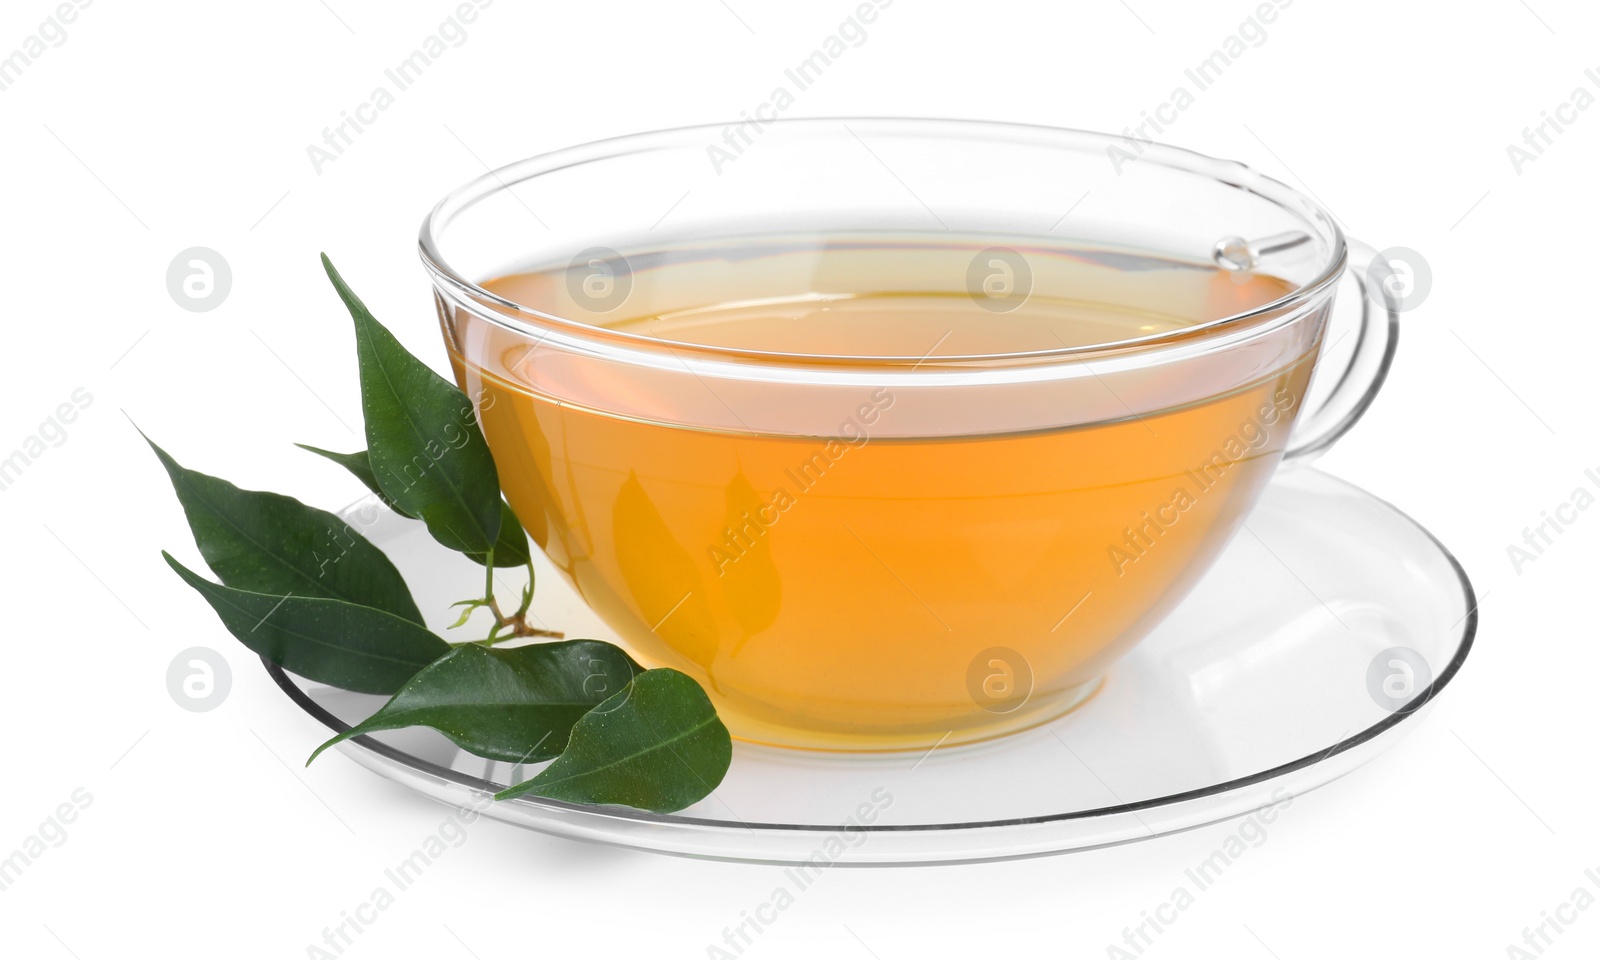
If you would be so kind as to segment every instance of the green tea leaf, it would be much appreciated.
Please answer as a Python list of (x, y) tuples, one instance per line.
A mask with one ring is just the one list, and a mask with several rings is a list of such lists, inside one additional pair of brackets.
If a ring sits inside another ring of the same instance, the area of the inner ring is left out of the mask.
[(372, 470), (368, 453), (364, 450), (348, 454), (336, 452), (296, 442), (295, 446), (323, 457), (342, 466), (359, 480), (389, 508), (402, 516), (412, 519), (418, 519), (412, 514), (408, 513), (394, 503), (378, 484), (376, 477)]
[(200, 551), (209, 567), (226, 586), (267, 595), (330, 598), (384, 611), (421, 625), (422, 617), (401, 575), (381, 550), (335, 515), (306, 505), (293, 498), (274, 493), (243, 490), (224, 480), (184, 468), (160, 447), (146, 438), (169, 474)]
[(350, 312), (355, 325), (364, 416), (370, 464), (378, 485), (402, 513), (421, 518), (438, 542), (464, 553), (486, 554), (497, 542), (503, 509), (495, 465), (476, 421), (470, 398), (407, 351), (352, 292), (324, 254), (322, 259), (326, 272)]
[[(529, 563), (530, 557), (527, 535), (519, 520), (508, 504), (502, 502), (502, 517), (499, 531), (493, 553), (493, 563), (495, 567), (518, 567)], [(477, 553), (469, 553), (470, 557), (480, 564), (485, 563), (486, 555)]]
[[(494, 549), (494, 566), (501, 568), (519, 567), (529, 562), (530, 556), (526, 532), (510, 507), (502, 501), (502, 516), (499, 534)], [(385, 505), (406, 517), (416, 519), (395, 504), (378, 483), (366, 451), (345, 454), (297, 443), (297, 447), (319, 455), (343, 466), (373, 492)], [(485, 554), (475, 552), (466, 554), (481, 565), (486, 559)]]
[(544, 761), (559, 755), (566, 747), (572, 727), (589, 710), (626, 686), (642, 669), (616, 646), (596, 640), (574, 640), (509, 648), (491, 648), (475, 644), (460, 645), (416, 674), (372, 717), (319, 746), (307, 763), (338, 742), (373, 732), (413, 726), (431, 726), (473, 755), (515, 763)]
[(361, 693), (392, 694), (423, 667), (452, 650), (448, 644), (417, 624), (385, 612), (335, 599), (258, 593), (212, 583), (192, 572), (163, 550), (162, 556), (177, 574), (208, 601), (229, 631), (249, 649), (287, 670), (316, 681)]
[(567, 750), (534, 778), (498, 793), (499, 801), (529, 794), (577, 803), (625, 805), (656, 812), (678, 811), (706, 797), (721, 781), (731, 761), (731, 738), (702, 689), (688, 675), (666, 668), (644, 671), (627, 687), (590, 711), (573, 726)]

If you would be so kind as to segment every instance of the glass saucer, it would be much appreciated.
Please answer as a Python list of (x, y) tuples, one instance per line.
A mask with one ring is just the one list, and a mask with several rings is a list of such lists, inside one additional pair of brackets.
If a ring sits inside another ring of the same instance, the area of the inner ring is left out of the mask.
[[(352, 739), (338, 748), (365, 767), (437, 800), (547, 833), (690, 857), (820, 865), (956, 862), (1040, 855), (1131, 841), (1231, 818), (1315, 788), (1352, 771), (1398, 740), (1456, 674), (1470, 649), (1478, 618), (1472, 587), (1458, 562), (1426, 530), (1388, 503), (1312, 467), (1282, 469), (1218, 562), (1167, 620), (1114, 667), (1094, 699), (1051, 723), (985, 742), (918, 753), (816, 753), (736, 743), (728, 777), (710, 797), (677, 815), (657, 815), (626, 808), (588, 807), (531, 798), (493, 804), (486, 796), (537, 771), (470, 756), (430, 729), (403, 730)], [(445, 554), (418, 525), (387, 514), (366, 529), (414, 584), (423, 610), (438, 610), (481, 589), (481, 569)], [(337, 732), (373, 713), (384, 700), (307, 682), (268, 664), (268, 671), (296, 704)], [(540, 557), (537, 615), (573, 635), (614, 639)]]

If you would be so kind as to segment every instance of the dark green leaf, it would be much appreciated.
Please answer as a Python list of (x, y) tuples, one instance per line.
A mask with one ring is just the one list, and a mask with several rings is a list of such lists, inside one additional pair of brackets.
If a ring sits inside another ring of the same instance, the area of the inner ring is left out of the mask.
[(370, 463), (378, 485), (400, 511), (422, 519), (436, 540), (463, 553), (487, 553), (497, 541), (503, 508), (494, 461), (475, 419), (472, 403), (459, 389), (405, 350), (396, 338), (371, 315), (324, 255), (322, 260), (329, 277), (353, 317), (357, 341), (362, 398)]
[(146, 438), (169, 474), (200, 551), (209, 567), (226, 586), (267, 595), (330, 598), (385, 611), (420, 625), (424, 621), (402, 577), (381, 551), (334, 514), (305, 505), (293, 498), (273, 493), (243, 490), (226, 481), (182, 467), (160, 447)]
[(501, 649), (474, 644), (460, 645), (415, 675), (372, 717), (318, 747), (308, 762), (332, 745), (358, 735), (412, 726), (427, 726), (438, 730), (462, 748), (476, 756), (515, 763), (544, 761), (559, 755), (566, 747), (572, 727), (587, 711), (624, 687), (642, 669), (616, 646), (596, 640), (576, 640)]
[[(497, 541), (494, 550), (494, 566), (502, 568), (519, 567), (529, 562), (530, 556), (526, 533), (509, 505), (502, 502), (502, 517)], [(343, 466), (354, 475), (389, 507), (404, 516), (416, 518), (398, 507), (382, 489), (378, 483), (366, 451), (344, 454), (330, 451), (304, 444), (295, 444), (301, 448), (324, 457)], [(466, 554), (481, 565), (485, 559), (485, 554), (473, 552)]]
[(657, 812), (678, 811), (706, 797), (721, 781), (731, 760), (731, 738), (702, 689), (690, 677), (671, 669), (653, 669), (638, 675), (630, 685), (590, 711), (573, 727), (567, 750), (536, 777), (499, 793), (495, 798), (502, 800), (529, 794), (584, 804), (619, 804)]
[(260, 593), (210, 583), (163, 551), (163, 556), (174, 571), (209, 602), (230, 632), (248, 648), (287, 670), (313, 680), (361, 693), (392, 694), (421, 669), (451, 650), (449, 645), (417, 624), (382, 611), (334, 599)]
[(368, 454), (366, 450), (345, 454), (331, 451), (298, 442), (296, 446), (332, 461), (344, 467), (359, 480), (387, 506), (401, 515), (416, 520), (414, 515), (407, 513), (396, 505), (381, 488), (372, 470)]
[[(528, 563), (530, 558), (527, 536), (520, 522), (508, 504), (502, 503), (502, 518), (498, 537), (494, 548), (493, 559), (494, 566), (503, 568), (518, 567)], [(484, 554), (470, 553), (467, 555), (482, 565), (486, 558)]]

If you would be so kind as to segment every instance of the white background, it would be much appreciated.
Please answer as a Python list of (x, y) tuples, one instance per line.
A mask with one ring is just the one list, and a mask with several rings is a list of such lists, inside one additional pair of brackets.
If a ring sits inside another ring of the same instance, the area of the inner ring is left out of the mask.
[[(10, 452), (80, 386), (94, 402), (0, 497), (4, 537), (4, 773), (0, 794), (0, 855), (19, 845), (80, 786), (94, 802), (0, 898), (5, 954), (20, 957), (299, 957), (441, 823), (446, 811), (336, 757), (299, 769), (322, 729), (291, 706), (158, 556), (163, 547), (194, 557), (177, 501), (125, 414), (196, 468), (331, 507), (352, 500), (358, 488), (290, 442), (355, 449), (359, 410), (350, 327), (316, 261), (324, 249), (415, 353), (443, 361), (427, 285), (414, 253), (417, 222), (437, 197), (492, 165), (600, 137), (733, 118), (754, 107), (852, 11), (852, 0), (780, 5), (753, 0), (527, 5), (500, 0), (337, 160), (317, 174), (305, 152), (451, 13), (451, 0), (99, 3), (0, 94), (0, 242), (6, 325), (0, 452)], [(1406, 509), (1458, 553), (1483, 598), (1478, 649), (1418, 731), (1366, 769), (1292, 804), (1268, 835), (1145, 952), (1166, 957), (1500, 957), (1600, 865), (1594, 798), (1595, 579), (1600, 509), (1587, 512), (1519, 575), (1506, 549), (1600, 468), (1596, 431), (1595, 178), (1600, 109), (1589, 109), (1519, 175), (1505, 149), (1573, 94), (1600, 60), (1600, 9), (1570, 0), (1492, 0), (1471, 4), (1299, 0), (1160, 139), (1249, 163), (1316, 195), (1367, 241), (1421, 250), (1435, 273), (1432, 296), (1406, 318), (1397, 366), (1370, 415), (1321, 465)], [(788, 113), (983, 117), (1118, 131), (1163, 100), (1256, 6), (1249, 0), (936, 3), (898, 0)], [(688, 861), (579, 844), (482, 821), (344, 953), (351, 957), (698, 956), (776, 885), (778, 868)], [(828, 872), (745, 955), (907, 958), (985, 954), (1098, 957), (1236, 827), (1220, 825), (1123, 847), (1016, 863)], [(209, 714), (182, 711), (166, 691), (167, 662), (197, 643), (221, 650), (234, 667), (232, 696)], [(194, 244), (221, 250), (233, 267), (232, 295), (212, 313), (180, 310), (164, 285), (169, 260)], [(54, 8), (52, 0), (9, 0), (0, 11), (0, 57), (25, 42)], [(1589, 909), (1545, 955), (1592, 957), (1600, 946), (1600, 909)]]

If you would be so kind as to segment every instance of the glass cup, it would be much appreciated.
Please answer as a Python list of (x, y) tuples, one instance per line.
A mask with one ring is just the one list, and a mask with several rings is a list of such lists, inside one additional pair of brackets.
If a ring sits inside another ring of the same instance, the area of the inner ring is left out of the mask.
[(1051, 720), (1092, 696), (1114, 661), (1168, 614), (1239, 529), (1281, 460), (1308, 461), (1356, 422), (1383, 380), (1396, 340), (1395, 308), (1367, 292), (1371, 250), (1353, 246), (1318, 203), (1242, 165), (1148, 144), (1132, 159), (1122, 137), (967, 120), (757, 120), (623, 137), (535, 157), (487, 174), (446, 197), (425, 220), (420, 240), (456, 378), (474, 401), (510, 503), (544, 553), (643, 664), (678, 668), (701, 682), (736, 737), (775, 745), (844, 750), (910, 749), (979, 740)]

